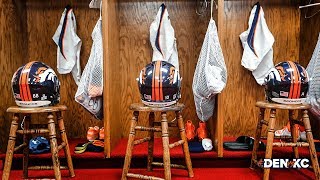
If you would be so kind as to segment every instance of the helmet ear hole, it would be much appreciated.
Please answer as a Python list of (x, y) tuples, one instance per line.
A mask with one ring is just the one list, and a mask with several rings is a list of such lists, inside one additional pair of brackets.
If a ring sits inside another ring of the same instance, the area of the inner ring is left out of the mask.
[(20, 67), (14, 74), (12, 78), (12, 89), (15, 100), (18, 106), (27, 107), (36, 107), (52, 105), (59, 103), (60, 99), (60, 83), (56, 74), (52, 68), (45, 64), (41, 62), (36, 61), (32, 61)]
[(308, 91), (308, 76), (307, 72), (304, 67), (299, 64), (295, 62), (290, 61), (286, 61), (278, 64), (269, 72), (265, 79), (265, 91), (268, 101), (285, 104), (300, 104), (306, 101), (306, 95)]
[(141, 99), (144, 104), (148, 106), (168, 106), (173, 104), (177, 102), (180, 97), (180, 89), (181, 85), (179, 71), (171, 64), (165, 61), (153, 61), (145, 66), (140, 72), (138, 83), (140, 94)]

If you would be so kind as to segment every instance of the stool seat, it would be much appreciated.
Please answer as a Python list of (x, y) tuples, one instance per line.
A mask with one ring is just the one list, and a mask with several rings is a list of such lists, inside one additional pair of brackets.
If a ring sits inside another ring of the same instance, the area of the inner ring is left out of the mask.
[(262, 108), (275, 109), (292, 110), (300, 110), (309, 109), (312, 107), (308, 104), (285, 104), (271, 103), (267, 101), (257, 101), (256, 104), (257, 107)]
[(164, 107), (155, 107), (147, 106), (142, 103), (135, 103), (130, 105), (129, 109), (133, 111), (137, 111), (154, 112), (159, 112), (176, 111), (180, 111), (184, 109), (185, 105), (180, 103), (176, 103), (175, 105)]
[(66, 111), (67, 109), (68, 108), (64, 105), (55, 105), (57, 106), (53, 106), (39, 107), (31, 108), (15, 106), (9, 107), (6, 112), (13, 113), (24, 113), (28, 114), (39, 113), (46, 113), (51, 112)]

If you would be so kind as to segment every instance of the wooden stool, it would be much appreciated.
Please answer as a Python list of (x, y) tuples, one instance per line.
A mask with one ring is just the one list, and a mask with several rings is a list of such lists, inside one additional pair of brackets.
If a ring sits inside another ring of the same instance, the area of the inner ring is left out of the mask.
[[(187, 141), (185, 132), (183, 119), (181, 113), (181, 112), (185, 105), (179, 103), (175, 105), (168, 107), (149, 107), (142, 104), (131, 104), (130, 109), (134, 111), (133, 116), (131, 123), (130, 132), (127, 146), (125, 160), (122, 175), (122, 180), (126, 179), (129, 177), (144, 179), (163, 179), (157, 177), (151, 176), (147, 176), (138, 174), (128, 173), (130, 166), (133, 147), (135, 145), (148, 141), (148, 165), (147, 167), (148, 171), (152, 171), (152, 166), (163, 166), (166, 180), (171, 180), (171, 167), (176, 168), (180, 168), (187, 169), (189, 177), (194, 177), (191, 160)], [(178, 123), (178, 127), (180, 131), (181, 140), (171, 144), (169, 144), (169, 136), (168, 127), (173, 125), (167, 121), (167, 111), (174, 111), (176, 114), (176, 118)], [(153, 162), (154, 132), (162, 132), (163, 152), (163, 163), (157, 162)], [(183, 145), (183, 150), (186, 162), (186, 166), (174, 164), (170, 164), (170, 149), (179, 145)], [(149, 127), (137, 126), (138, 116), (141, 111), (149, 112)], [(149, 131), (149, 136), (138, 140), (134, 140), (136, 130), (143, 131)], [(161, 112), (161, 122), (154, 122), (154, 112)], [(161, 126), (161, 128), (155, 127), (156, 126)]]
[[(309, 147), (310, 156), (311, 156), (312, 167), (314, 171), (316, 179), (320, 180), (319, 166), (312, 133), (308, 114), (308, 110), (311, 106), (307, 104), (292, 105), (280, 104), (271, 103), (263, 101), (257, 101), (256, 106), (260, 108), (260, 113), (257, 126), (254, 144), (251, 161), (251, 168), (254, 168), (255, 166), (262, 167), (259, 163), (257, 159), (257, 152), (259, 144), (261, 137), (261, 133), (262, 125), (267, 125), (268, 127), (267, 144), (266, 148), (265, 159), (271, 159), (272, 155), (272, 150), (273, 146), (280, 147), (292, 147), (293, 149), (295, 158), (299, 158), (298, 147)], [(276, 118), (276, 110), (278, 109), (285, 110), (289, 110), (289, 117), (291, 132), (292, 139), (292, 143), (277, 142), (273, 142), (274, 138), (274, 130)], [(307, 142), (297, 142), (297, 136), (294, 124), (299, 124), (304, 125), (306, 133), (307, 138)], [(294, 110), (303, 110), (303, 122), (294, 119)], [(270, 168), (264, 168), (264, 174), (263, 179), (265, 180), (269, 179)], [(269, 122), (264, 119), (265, 109), (271, 109)]]
[[(16, 106), (7, 108), (7, 112), (14, 113), (13, 116), (10, 131), (9, 138), (6, 155), (2, 179), (5, 180), (9, 179), (10, 172), (12, 163), (13, 153), (19, 149), (24, 148), (23, 153), (23, 174), (24, 178), (28, 178), (28, 170), (30, 169), (35, 170), (54, 169), (55, 175), (55, 179), (61, 179), (60, 169), (69, 169), (70, 176), (73, 177), (75, 176), (70, 152), (67, 137), (65, 130), (64, 123), (61, 111), (67, 110), (67, 107), (62, 105), (56, 105), (58, 106), (53, 106), (33, 108), (25, 108)], [(44, 133), (49, 133), (51, 152), (52, 156), (53, 166), (32, 166), (28, 167), (29, 150), (28, 143), (29, 143), (28, 138), (30, 134), (41, 134)], [(37, 114), (40, 113), (47, 113), (48, 125), (48, 129), (28, 129), (31, 122), (31, 114)], [(60, 163), (58, 157), (58, 151), (63, 148), (65, 153), (67, 160), (68, 167), (60, 167)], [(58, 123), (62, 140), (62, 144), (58, 146), (56, 137), (55, 122), (53, 114), (55, 112)], [(24, 122), (24, 130), (18, 130), (19, 118), (19, 114), (25, 115)], [(15, 148), (16, 133), (23, 135), (23, 144), (22, 144)]]

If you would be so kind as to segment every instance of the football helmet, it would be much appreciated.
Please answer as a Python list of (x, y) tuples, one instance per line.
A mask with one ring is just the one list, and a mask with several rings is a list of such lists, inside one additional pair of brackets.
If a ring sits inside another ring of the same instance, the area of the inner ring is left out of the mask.
[(180, 77), (179, 72), (173, 65), (165, 61), (153, 61), (147, 65), (141, 70), (139, 78), (137, 79), (142, 102), (146, 105), (149, 106), (159, 107), (168, 106), (172, 105), (176, 103), (180, 97), (180, 93), (181, 81)]
[(57, 104), (60, 100), (60, 83), (53, 69), (47, 65), (41, 62), (33, 61), (26, 64), (19, 68), (14, 74), (12, 78), (12, 89), (16, 104), (23, 107), (38, 107)]
[(273, 68), (269, 72), (265, 79), (265, 87), (266, 97), (268, 101), (284, 104), (300, 104), (305, 102), (308, 89), (308, 76), (307, 72), (304, 67), (299, 64), (295, 62), (290, 61), (286, 61), (278, 64)]

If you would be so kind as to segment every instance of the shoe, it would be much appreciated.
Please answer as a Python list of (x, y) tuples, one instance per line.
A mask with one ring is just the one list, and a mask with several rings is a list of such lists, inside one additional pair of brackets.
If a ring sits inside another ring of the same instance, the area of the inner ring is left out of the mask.
[(206, 127), (206, 123), (202, 121), (200, 121), (199, 124), (199, 126), (196, 132), (197, 132), (198, 138), (200, 140), (202, 140), (208, 137), (208, 131)]
[(187, 120), (186, 124), (185, 125), (186, 136), (188, 141), (192, 141), (194, 138), (196, 134), (195, 133), (195, 127), (192, 122), (193, 121)]
[(99, 132), (99, 138), (100, 140), (104, 140), (104, 136), (105, 138), (104, 133), (104, 127), (102, 127)]
[[(290, 123), (289, 121), (286, 126), (282, 127), (284, 128), (276, 131), (275, 132), (275, 137), (287, 137), (291, 138), (291, 134)], [(295, 128), (297, 132), (298, 138), (296, 139), (300, 140), (301, 138), (301, 134), (299, 129), (300, 129), (298, 124), (293, 125), (297, 127)]]
[(88, 131), (87, 132), (87, 139), (88, 141), (92, 141), (98, 138), (99, 134), (99, 127), (97, 126), (93, 127), (89, 127)]

